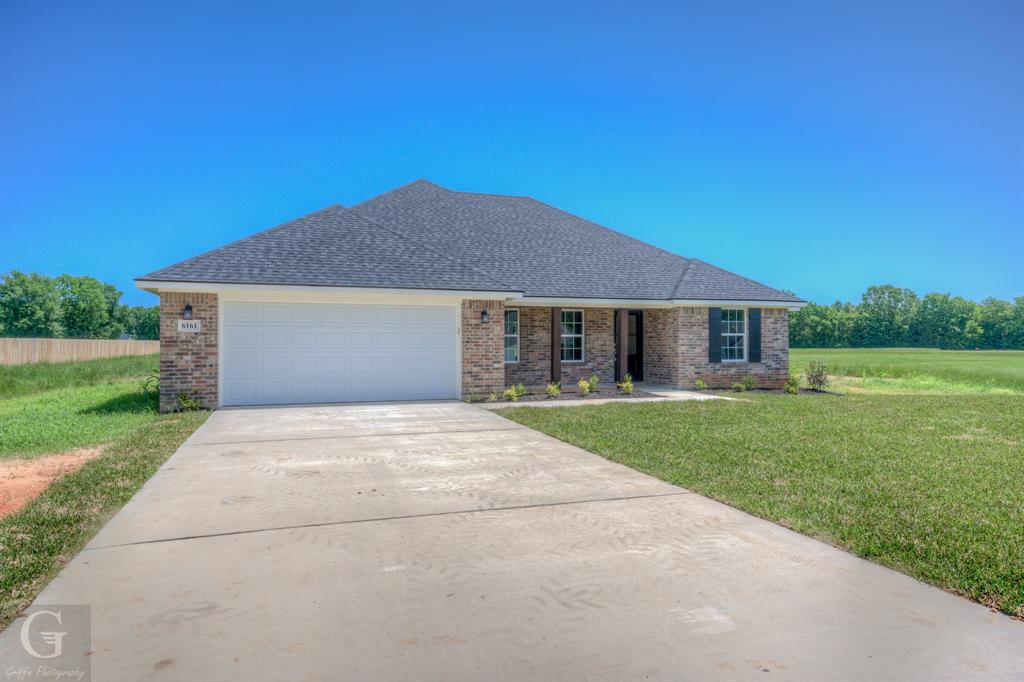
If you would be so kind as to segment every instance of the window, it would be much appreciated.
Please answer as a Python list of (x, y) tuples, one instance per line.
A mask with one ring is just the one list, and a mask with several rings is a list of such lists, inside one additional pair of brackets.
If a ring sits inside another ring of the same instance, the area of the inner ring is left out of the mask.
[(582, 310), (562, 310), (561, 315), (561, 362), (582, 362), (584, 358), (584, 323)]
[(506, 310), (504, 313), (504, 359), (505, 363), (517, 363), (519, 360), (519, 310)]
[(721, 338), (722, 344), (721, 361), (745, 361), (745, 310), (739, 309), (722, 309), (721, 314)]

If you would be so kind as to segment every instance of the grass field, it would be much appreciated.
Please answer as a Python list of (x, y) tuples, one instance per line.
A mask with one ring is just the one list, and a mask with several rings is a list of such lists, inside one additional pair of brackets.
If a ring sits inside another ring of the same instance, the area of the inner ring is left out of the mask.
[(56, 572), (82, 548), (97, 531), (208, 416), (206, 412), (158, 415), (156, 395), (142, 391), (138, 376), (157, 366), (155, 355), (73, 363), (49, 364), (0, 368), (0, 459), (31, 458), (93, 445), (106, 445), (101, 455), (51, 484), (42, 494), (18, 512), (0, 520), (0, 629), (7, 624), (28, 604)]
[(107, 383), (145, 374), (149, 370), (157, 369), (159, 361), (158, 355), (145, 355), (102, 359), (80, 362), (56, 363), (41, 363), (11, 366), (0, 366), (0, 399), (25, 396), (50, 390)]
[(827, 364), (832, 374), (854, 377), (866, 381), (866, 387), (876, 392), (890, 388), (897, 392), (978, 393), (1024, 394), (1024, 351), (947, 351), (928, 349), (791, 349), (791, 370), (801, 373), (810, 361), (821, 360)]
[(817, 538), (1018, 617), (1024, 617), (1024, 384), (1024, 352), (990, 353), (896, 350), (843, 351), (793, 350), (793, 369), (800, 370), (812, 359), (824, 360), (836, 372), (855, 375), (836, 379), (835, 386), (846, 395), (746, 393), (731, 401), (609, 405), (554, 409), (524, 407), (502, 411), (504, 416), (611, 459)]
[(47, 391), (23, 397), (0, 400), (0, 459), (16, 457), (25, 458), (112, 442), (153, 420), (156, 414), (157, 400), (154, 394), (144, 394), (135, 380), (122, 380), (117, 382)]
[(90, 539), (95, 533), (142, 485), (177, 448), (209, 416), (205, 411), (158, 416), (154, 414), (147, 423), (118, 439), (98, 458), (53, 483), (38, 497), (17, 513), (0, 520), (0, 628), (4, 627), (27, 605), (49, 581)]

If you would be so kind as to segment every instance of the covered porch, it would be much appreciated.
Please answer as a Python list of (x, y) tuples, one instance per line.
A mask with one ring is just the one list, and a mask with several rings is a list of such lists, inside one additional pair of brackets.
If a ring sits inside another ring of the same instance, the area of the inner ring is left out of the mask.
[(569, 308), (532, 306), (508, 307), (504, 310), (504, 364), (506, 385), (523, 384), (529, 389), (541, 389), (550, 382), (560, 382), (566, 391), (574, 390), (577, 380), (597, 375), (605, 385), (622, 381), (628, 372), (635, 381), (644, 381), (647, 361), (645, 354), (644, 309), (596, 307)]

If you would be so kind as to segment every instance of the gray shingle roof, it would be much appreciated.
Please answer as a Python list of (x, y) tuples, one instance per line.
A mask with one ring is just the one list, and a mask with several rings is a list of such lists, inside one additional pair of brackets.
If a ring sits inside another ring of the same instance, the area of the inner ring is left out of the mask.
[(495, 278), (464, 265), (436, 250), (408, 239), (350, 209), (334, 205), (144, 276), (141, 280), (217, 283), (439, 289), (462, 289), (480, 291), (511, 291), (511, 287)]
[(348, 209), (332, 206), (140, 278), (146, 280), (234, 283), (477, 290), (523, 292), (526, 296), (578, 298), (801, 301), (795, 297), (695, 259), (686, 259), (527, 197), (455, 192), (421, 180), (391, 191)]

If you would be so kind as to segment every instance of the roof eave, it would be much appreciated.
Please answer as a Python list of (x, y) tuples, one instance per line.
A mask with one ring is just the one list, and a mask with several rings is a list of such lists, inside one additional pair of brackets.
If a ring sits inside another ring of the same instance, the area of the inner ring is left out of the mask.
[(244, 293), (266, 292), (281, 293), (394, 295), (490, 299), (503, 300), (511, 297), (522, 296), (524, 292), (507, 290), (475, 289), (418, 288), (400, 287), (368, 287), (321, 285), (263, 284), (256, 283), (150, 280), (142, 278), (134, 280), (136, 287), (152, 293), (170, 292), (223, 293), (233, 292)]
[(507, 303), (523, 306), (573, 307), (665, 308), (690, 306), (741, 307), (785, 308), (791, 311), (796, 311), (808, 304), (804, 301), (785, 301), (758, 299), (655, 299), (563, 297), (525, 296), (520, 298), (510, 298)]

